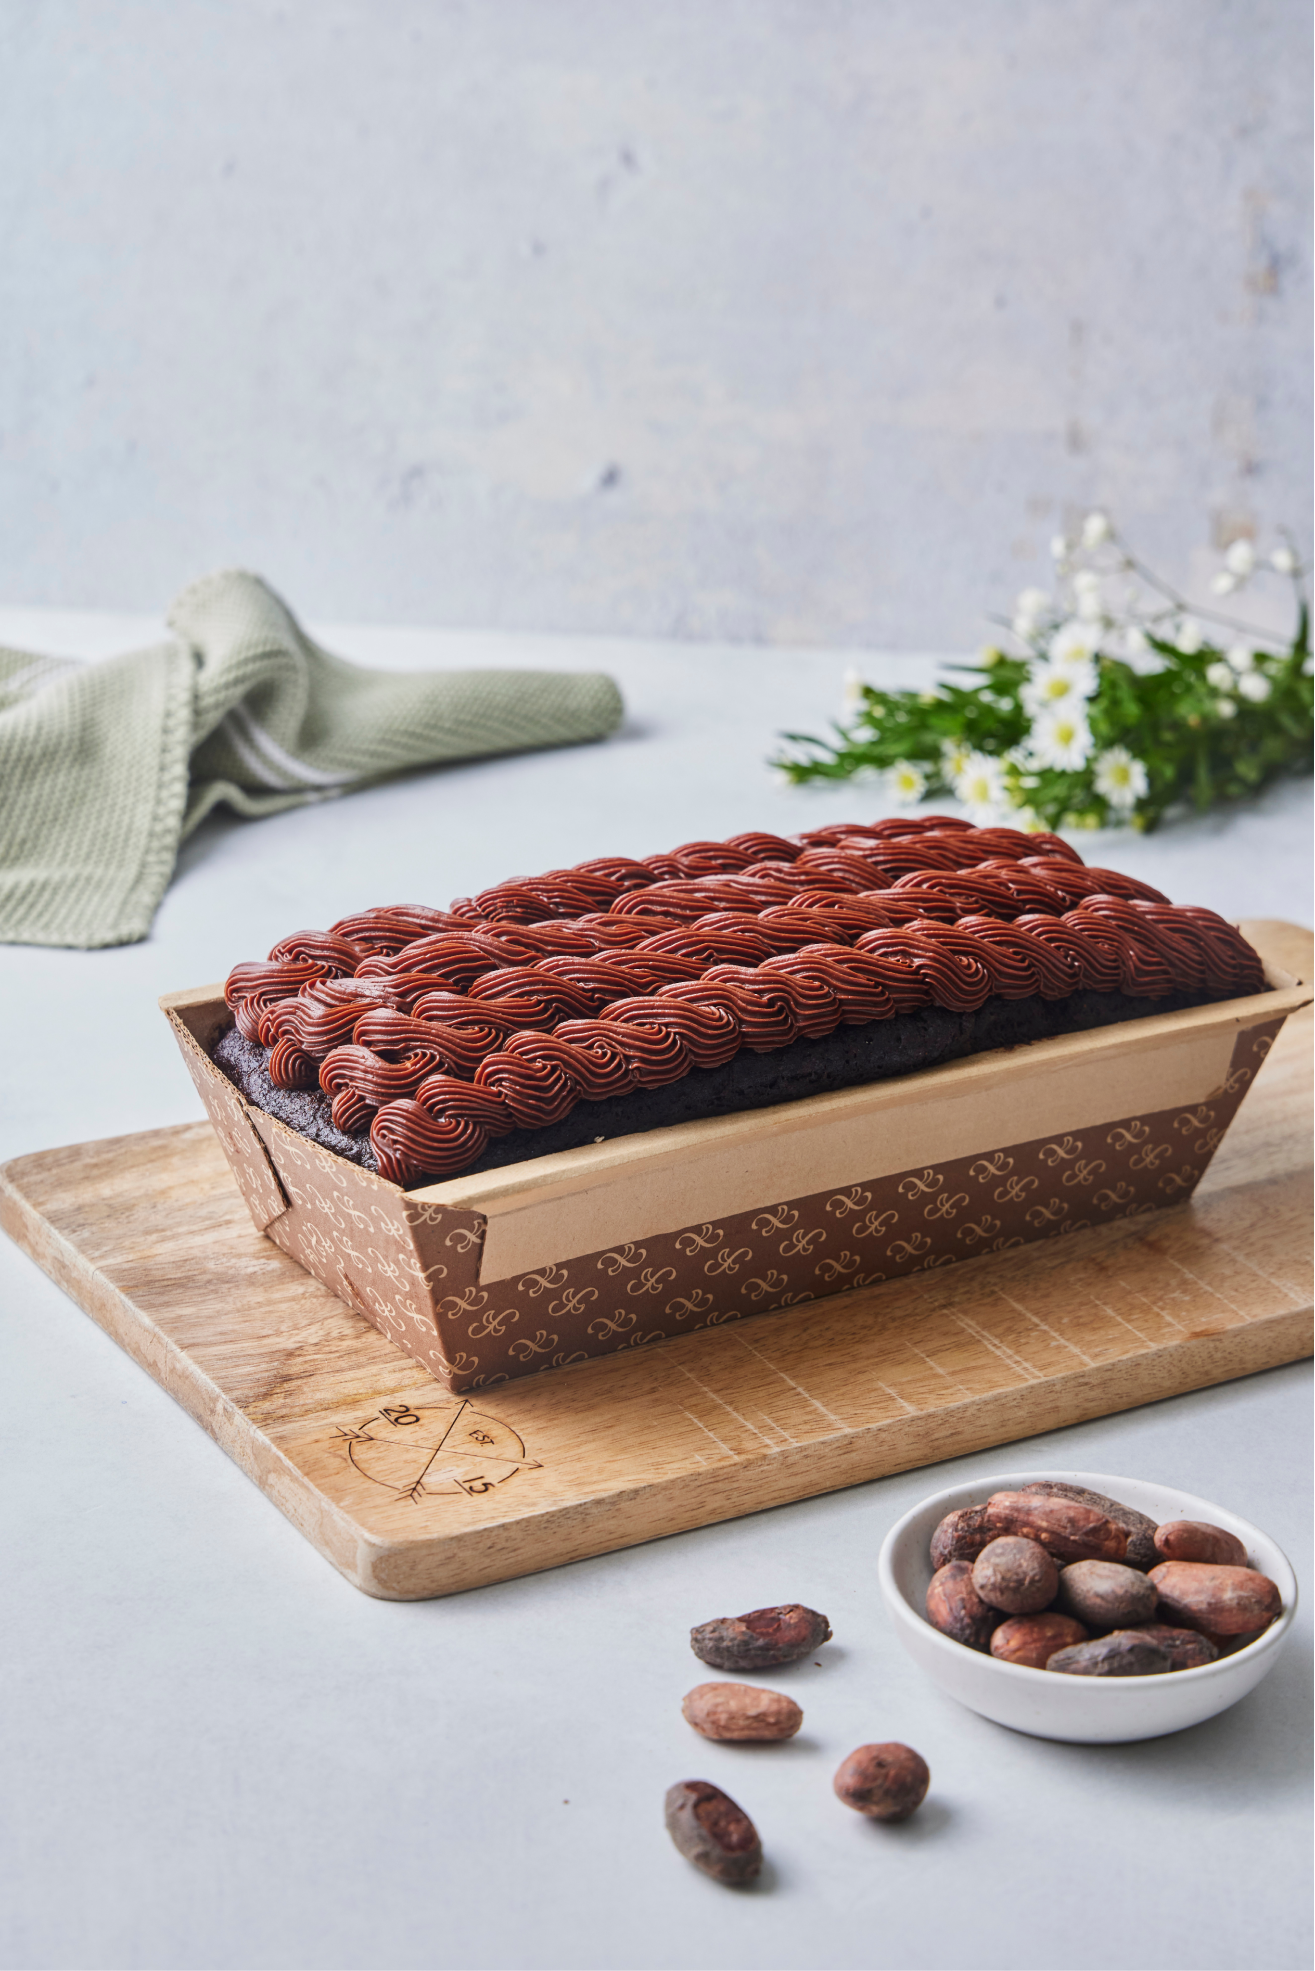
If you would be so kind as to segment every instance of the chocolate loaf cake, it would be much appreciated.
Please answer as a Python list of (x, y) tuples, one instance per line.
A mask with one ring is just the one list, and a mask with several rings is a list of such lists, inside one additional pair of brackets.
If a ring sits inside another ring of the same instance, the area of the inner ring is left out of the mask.
[(903, 1074), (968, 1055), (1264, 989), (1261, 961), (1237, 931), (1209, 911), (1175, 907), (1151, 887), (1109, 870), (1091, 869), (1060, 839), (932, 817), (817, 829), (790, 840), (755, 832), (641, 859), (606, 858), (501, 885), (443, 910), (385, 906), (280, 940), (265, 962), (236, 965), (224, 990), (236, 1024), (217, 1043), (213, 1058), (247, 1099), (313, 1140), (406, 1188), (700, 1117), (746, 1111)]

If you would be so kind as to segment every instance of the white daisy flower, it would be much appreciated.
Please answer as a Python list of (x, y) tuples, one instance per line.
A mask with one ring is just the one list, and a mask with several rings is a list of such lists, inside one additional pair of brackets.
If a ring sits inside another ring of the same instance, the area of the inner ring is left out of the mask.
[(999, 760), (979, 752), (969, 752), (953, 783), (956, 796), (976, 826), (991, 826), (1009, 806), (1003, 767)]
[(1214, 711), (1218, 717), (1225, 720), (1230, 720), (1237, 716), (1237, 705), (1234, 699), (1228, 698), (1222, 698), (1215, 702)]
[(1221, 596), (1229, 594), (1238, 587), (1238, 580), (1231, 572), (1224, 570), (1215, 575), (1212, 580), (1211, 586), (1214, 593)]
[(1125, 627), (1123, 639), (1125, 651), (1130, 656), (1143, 656), (1149, 651), (1150, 645), (1145, 631), (1138, 624), (1132, 624)]
[(1070, 551), (1071, 544), (1065, 536), (1061, 534), (1054, 535), (1049, 544), (1049, 550), (1052, 557), (1057, 563), (1062, 563), (1067, 557)]
[(1183, 616), (1178, 626), (1176, 644), (1180, 652), (1189, 655), (1199, 653), (1204, 642), (1204, 633), (1201, 625), (1193, 616)]
[(943, 776), (953, 787), (973, 756), (973, 750), (966, 742), (947, 740), (942, 743), (941, 754), (941, 767)]
[(1253, 648), (1247, 644), (1239, 642), (1232, 645), (1226, 653), (1226, 661), (1232, 672), (1240, 676), (1255, 670), (1256, 654)]
[(1145, 765), (1122, 746), (1115, 746), (1107, 749), (1097, 757), (1093, 785), (1113, 809), (1129, 812), (1148, 790), (1148, 777)]
[(1271, 567), (1280, 574), (1289, 576), (1297, 572), (1298, 562), (1295, 554), (1289, 547), (1279, 547), (1269, 557)]
[(1043, 713), (1034, 723), (1028, 736), (1027, 748), (1031, 763), (1038, 767), (1075, 771), (1085, 765), (1094, 742), (1081, 704)]
[(1206, 669), (1205, 676), (1207, 683), (1215, 690), (1221, 692), (1232, 690), (1235, 681), (1233, 671), (1226, 662), (1220, 660), (1211, 663)]
[(1252, 542), (1243, 538), (1234, 541), (1227, 549), (1224, 559), (1225, 570), (1238, 580), (1244, 580), (1254, 571), (1256, 564), (1256, 554)]
[(1058, 628), (1049, 645), (1049, 659), (1055, 665), (1087, 667), (1092, 665), (1098, 653), (1101, 640), (1101, 626), (1090, 622), (1070, 619)]
[(1086, 516), (1083, 523), (1081, 536), (1083, 548), (1094, 549), (1109, 539), (1111, 532), (1111, 526), (1108, 518), (1103, 511), (1095, 510)]
[(897, 807), (912, 806), (921, 800), (926, 788), (926, 774), (915, 762), (900, 761), (886, 771), (883, 777), (883, 785), (887, 800)]
[(856, 666), (851, 665), (843, 672), (842, 697), (843, 712), (847, 716), (851, 716), (862, 708), (865, 682), (861, 673)]
[(1020, 698), (1030, 718), (1035, 719), (1048, 709), (1072, 708), (1095, 693), (1098, 687), (1098, 678), (1094, 665), (1074, 662), (1066, 664), (1050, 663), (1037, 665), (1022, 688)]
[(1272, 687), (1269, 679), (1258, 671), (1252, 670), (1238, 678), (1237, 690), (1250, 702), (1258, 704), (1265, 702), (1271, 694)]

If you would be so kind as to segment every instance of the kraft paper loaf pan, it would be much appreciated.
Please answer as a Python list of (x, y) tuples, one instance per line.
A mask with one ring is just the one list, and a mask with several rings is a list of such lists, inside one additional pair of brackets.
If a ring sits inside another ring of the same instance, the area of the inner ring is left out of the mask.
[(1311, 995), (1266, 959), (1269, 992), (973, 1056), (914, 1074), (738, 1115), (682, 1123), (408, 1191), (335, 1155), (244, 1100), (207, 1052), (233, 1019), (218, 985), (167, 995), (161, 1002), (257, 1228), (452, 1390), (462, 1392), (987, 1253), (1183, 1203), (1195, 1187), (1285, 1018)]

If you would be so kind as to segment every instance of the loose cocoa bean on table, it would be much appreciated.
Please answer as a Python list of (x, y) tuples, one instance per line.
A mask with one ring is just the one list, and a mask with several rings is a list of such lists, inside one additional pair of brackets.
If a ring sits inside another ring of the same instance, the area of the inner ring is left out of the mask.
[(803, 1722), (803, 1713), (798, 1704), (784, 1694), (743, 1684), (708, 1682), (693, 1688), (682, 1701), (682, 1714), (692, 1727), (711, 1740), (752, 1743), (779, 1742), (796, 1735)]
[(1275, 1582), (1249, 1567), (1168, 1560), (1151, 1570), (1148, 1578), (1158, 1590), (1160, 1615), (1178, 1626), (1203, 1631), (1214, 1637), (1260, 1633), (1279, 1614), (1282, 1600)]
[(1060, 1613), (1050, 1612), (1012, 1618), (1002, 1623), (992, 1634), (989, 1653), (999, 1660), (1037, 1669), (1046, 1669), (1049, 1658), (1061, 1650), (1087, 1641), (1089, 1632), (1079, 1621)]
[(1018, 1491), (997, 1493), (987, 1501), (985, 1523), (992, 1537), (1017, 1536), (1036, 1541), (1055, 1557), (1065, 1562), (1087, 1559), (1123, 1560), (1128, 1544), (1127, 1531), (1097, 1509), (1076, 1500)]
[(1073, 1675), (1113, 1677), (1156, 1675), (1169, 1672), (1172, 1667), (1170, 1653), (1137, 1630), (1117, 1631), (1059, 1651), (1046, 1664), (1046, 1670)]
[(1156, 1522), (1147, 1515), (1096, 1491), (1059, 1480), (1036, 1480), (1019, 1489), (1025, 1492), (1064, 1498), (1088, 1505), (1125, 1530), (1128, 1535), (1128, 1546), (1122, 1558), (1124, 1563), (1145, 1572), (1161, 1557), (1155, 1549)]
[(665, 1823), (679, 1853), (719, 1882), (738, 1886), (755, 1880), (762, 1869), (762, 1847), (752, 1820), (728, 1795), (708, 1781), (692, 1780), (672, 1785), (665, 1797)]
[(956, 1510), (946, 1515), (937, 1526), (932, 1536), (930, 1552), (933, 1570), (938, 1569), (953, 1560), (975, 1560), (992, 1536), (985, 1530), (985, 1505)]
[(759, 1609), (734, 1618), (720, 1618), (697, 1626), (690, 1631), (691, 1648), (698, 1658), (712, 1667), (728, 1671), (769, 1669), (801, 1660), (830, 1639), (832, 1632), (826, 1616), (796, 1603)]
[(925, 1606), (928, 1621), (942, 1633), (971, 1648), (985, 1651), (989, 1646), (992, 1633), (1002, 1620), (1002, 1612), (990, 1606), (982, 1600), (973, 1583), (973, 1564), (965, 1560), (948, 1562), (934, 1574), (927, 1590)]
[(1155, 1533), (1156, 1560), (1172, 1560), (1246, 1567), (1248, 1558), (1243, 1542), (1224, 1529), (1205, 1522), (1178, 1520), (1160, 1524)]
[(931, 1778), (925, 1761), (914, 1750), (897, 1742), (867, 1744), (858, 1748), (843, 1761), (832, 1782), (837, 1796), (848, 1806), (870, 1818), (888, 1823), (906, 1820), (924, 1800)]
[(1058, 1580), (1059, 1607), (1094, 1630), (1124, 1629), (1151, 1621), (1157, 1612), (1157, 1590), (1147, 1575), (1118, 1562), (1089, 1560), (1075, 1562), (1064, 1568)]
[(1052, 1602), (1059, 1588), (1059, 1572), (1052, 1557), (1045, 1548), (1033, 1540), (1016, 1536), (1002, 1536), (991, 1541), (973, 1562), (972, 1579), (978, 1595), (989, 1605), (1011, 1615), (1039, 1613)]

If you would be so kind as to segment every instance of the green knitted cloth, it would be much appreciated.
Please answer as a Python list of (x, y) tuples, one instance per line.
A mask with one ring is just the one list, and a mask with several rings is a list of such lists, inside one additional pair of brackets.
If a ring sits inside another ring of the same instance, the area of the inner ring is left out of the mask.
[(217, 803), (255, 817), (341, 794), (419, 765), (601, 739), (617, 728), (624, 710), (617, 686), (604, 674), (498, 670), (403, 674), (362, 669), (319, 649), (260, 577), (224, 571), (185, 590), (168, 614), (175, 640), (92, 665), (0, 649), (0, 941), (91, 948), (144, 939), (173, 870), (179, 843)]

